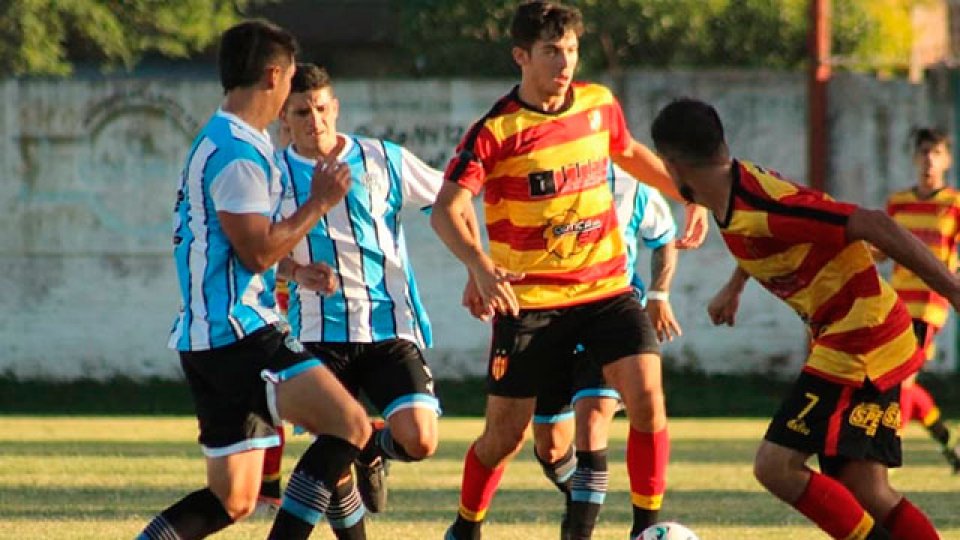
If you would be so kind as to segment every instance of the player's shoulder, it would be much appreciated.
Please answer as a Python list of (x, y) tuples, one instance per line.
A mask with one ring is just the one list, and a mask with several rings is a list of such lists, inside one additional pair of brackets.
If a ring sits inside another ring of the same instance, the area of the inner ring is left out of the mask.
[(888, 205), (916, 200), (916, 196), (912, 187), (894, 191), (889, 194), (887, 198)]
[(947, 186), (942, 189), (938, 195), (944, 199), (948, 201), (955, 206), (960, 206), (960, 191), (950, 186)]

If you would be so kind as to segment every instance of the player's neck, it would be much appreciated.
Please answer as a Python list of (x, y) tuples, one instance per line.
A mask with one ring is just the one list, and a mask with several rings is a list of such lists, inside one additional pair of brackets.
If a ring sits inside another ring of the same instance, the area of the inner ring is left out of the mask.
[(713, 165), (696, 169), (691, 174), (690, 182), (694, 187), (696, 202), (709, 209), (718, 220), (724, 220), (728, 212), (731, 192), (733, 188), (733, 177), (732, 162), (728, 161), (726, 163)]
[(544, 112), (551, 113), (561, 110), (567, 103), (569, 99), (572, 99), (569, 87), (560, 95), (549, 94), (539, 91), (533, 83), (526, 79), (522, 79), (517, 92), (519, 99), (525, 104), (533, 108)]
[(916, 194), (920, 199), (927, 198), (945, 187), (945, 182), (942, 176), (939, 178), (921, 178), (914, 188)]
[(338, 134), (330, 140), (325, 140), (320, 142), (314, 146), (302, 146), (294, 143), (294, 151), (299, 155), (308, 159), (317, 160), (331, 156), (337, 157), (342, 151), (345, 144), (345, 139)]
[(277, 117), (276, 113), (267, 101), (257, 96), (257, 90), (252, 88), (232, 89), (225, 97), (221, 107), (223, 111), (231, 113), (258, 130), (265, 130)]

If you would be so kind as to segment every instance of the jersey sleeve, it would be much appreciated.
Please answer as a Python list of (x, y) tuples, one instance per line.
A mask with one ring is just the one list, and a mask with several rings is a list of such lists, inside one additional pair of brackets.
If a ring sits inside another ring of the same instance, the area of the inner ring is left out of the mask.
[(443, 173), (429, 166), (406, 148), (400, 148), (401, 160), (401, 180), (404, 205), (414, 206), (421, 208), (432, 206), (443, 182)]
[(768, 217), (768, 226), (773, 236), (792, 243), (812, 243), (818, 246), (842, 247), (849, 243), (846, 234), (846, 228), (849, 217), (858, 209), (857, 205), (834, 200), (824, 193), (801, 187), (798, 193), (786, 197), (774, 206)]
[(618, 155), (623, 153), (630, 144), (632, 137), (627, 126), (621, 105), (617, 99), (611, 95), (611, 101), (609, 107), (608, 121), (609, 137), (609, 150), (611, 154)]
[(448, 181), (455, 182), (475, 195), (479, 194), (483, 187), (487, 176), (494, 166), (498, 145), (492, 133), (486, 127), (482, 119), (469, 130), (457, 148), (455, 157), (451, 159), (444, 173), (444, 178)]
[(639, 235), (645, 247), (649, 249), (656, 249), (672, 241), (676, 235), (676, 225), (668, 203), (658, 191), (641, 184), (640, 189), (646, 191), (646, 200), (642, 210), (643, 214), (639, 229)]
[(262, 166), (248, 159), (236, 159), (227, 164), (213, 180), (210, 185), (210, 192), (216, 211), (220, 211), (239, 214), (255, 213), (271, 217), (273, 209), (271, 205), (267, 178)]

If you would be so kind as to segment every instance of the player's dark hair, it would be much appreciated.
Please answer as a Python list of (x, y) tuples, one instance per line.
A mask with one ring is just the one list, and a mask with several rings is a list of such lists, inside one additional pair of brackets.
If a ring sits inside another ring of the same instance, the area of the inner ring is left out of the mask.
[(951, 146), (951, 141), (946, 132), (938, 128), (923, 127), (914, 129), (913, 132), (914, 152), (919, 151), (921, 146), (926, 143), (930, 143), (934, 146), (942, 143), (946, 144), (948, 148)]
[(258, 19), (253, 19), (239, 23), (226, 30), (221, 37), (218, 56), (219, 74), (224, 93), (236, 88), (250, 87), (259, 82), (266, 67), (275, 63), (284, 67), (288, 66), (297, 50), (296, 39), (289, 32), (270, 22)]
[(670, 159), (685, 162), (692, 165), (703, 165), (711, 162), (724, 145), (724, 130), (717, 111), (710, 104), (691, 98), (680, 98), (673, 101), (660, 111), (652, 124), (651, 133), (655, 147), (660, 154)]
[(332, 81), (326, 69), (311, 63), (298, 63), (293, 77), (291, 81), (291, 92), (297, 93), (323, 89), (332, 86)]
[(561, 38), (569, 31), (574, 31), (579, 38), (583, 33), (583, 22), (581, 12), (576, 7), (566, 6), (543, 0), (526, 1), (518, 7), (514, 15), (511, 26), (511, 34), (513, 45), (529, 50), (535, 41), (542, 39), (546, 41), (555, 41)]

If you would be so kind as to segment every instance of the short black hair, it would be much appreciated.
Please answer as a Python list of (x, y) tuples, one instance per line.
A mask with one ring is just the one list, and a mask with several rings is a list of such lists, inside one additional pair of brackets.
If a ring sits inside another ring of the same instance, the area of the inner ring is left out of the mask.
[(677, 98), (658, 113), (651, 127), (651, 133), (656, 150), (666, 158), (685, 162), (694, 165), (703, 165), (712, 161), (725, 143), (723, 126), (717, 111), (710, 104), (691, 98)]
[(260, 19), (254, 19), (239, 23), (226, 30), (221, 37), (218, 56), (219, 74), (224, 93), (236, 88), (249, 87), (260, 81), (264, 69), (272, 63), (279, 63), (283, 66), (289, 65), (297, 50), (296, 39), (287, 31), (268, 21)]
[(569, 31), (574, 31), (579, 38), (583, 33), (583, 21), (581, 12), (575, 7), (562, 5), (552, 2), (539, 0), (525, 2), (518, 7), (514, 15), (511, 26), (511, 34), (513, 45), (529, 50), (537, 39), (552, 41), (560, 39)]
[(298, 63), (293, 77), (291, 83), (291, 92), (300, 93), (324, 88), (332, 86), (332, 81), (326, 69), (311, 63)]
[(925, 143), (929, 143), (936, 145), (943, 143), (949, 148), (951, 144), (950, 138), (945, 131), (938, 128), (926, 127), (921, 127), (913, 130), (914, 153), (919, 151), (921, 146)]

